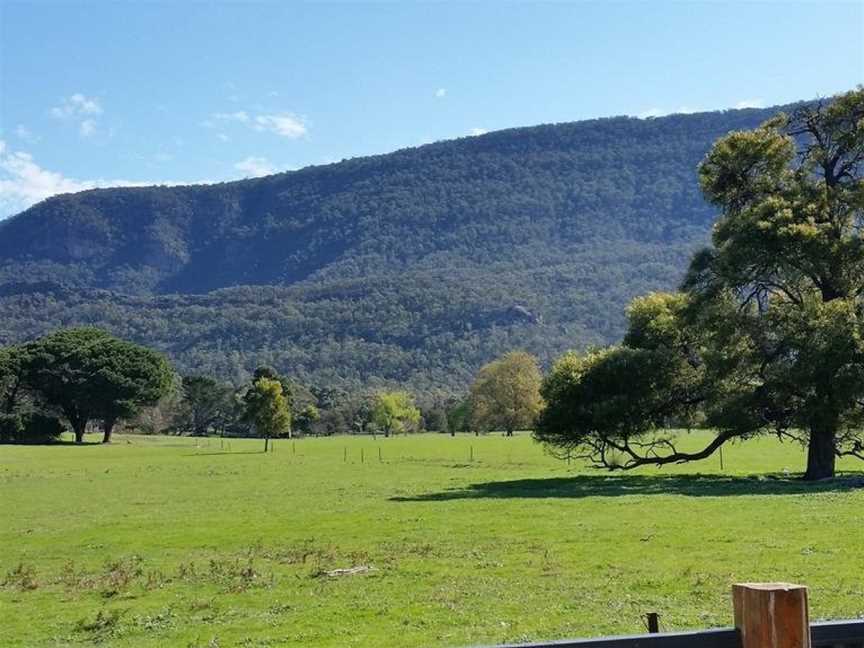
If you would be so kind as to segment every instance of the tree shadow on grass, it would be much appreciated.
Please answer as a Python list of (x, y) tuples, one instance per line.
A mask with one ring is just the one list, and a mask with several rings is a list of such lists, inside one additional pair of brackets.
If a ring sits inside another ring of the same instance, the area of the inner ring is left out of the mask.
[(478, 483), (445, 491), (408, 496), (392, 496), (389, 501), (404, 502), (426, 502), (468, 499), (510, 499), (553, 498), (576, 499), (591, 497), (614, 497), (640, 495), (680, 495), (694, 497), (714, 497), (752, 495), (789, 495), (849, 491), (864, 488), (864, 474), (852, 473), (834, 479), (817, 482), (805, 482), (800, 479), (781, 475), (764, 475), (749, 477), (727, 477), (720, 475), (679, 475), (673, 476), (651, 475), (581, 475), (570, 477), (513, 480)]
[(23, 442), (14, 444), (14, 445), (27, 446), (41, 446), (50, 447), (54, 446), (75, 447), (90, 447), (94, 446), (111, 445), (109, 444), (103, 444), (101, 440), (85, 440), (80, 443), (76, 443), (74, 440), (62, 439), (54, 440), (42, 442)]
[(227, 451), (196, 452), (188, 453), (181, 456), (190, 457), (201, 457), (224, 456), (251, 455), (265, 454), (264, 450), (250, 451), (238, 451), (234, 452), (225, 450)]

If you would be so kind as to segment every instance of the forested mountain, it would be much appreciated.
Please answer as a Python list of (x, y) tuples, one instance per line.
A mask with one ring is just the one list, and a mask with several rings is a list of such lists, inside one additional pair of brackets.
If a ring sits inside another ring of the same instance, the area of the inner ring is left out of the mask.
[(60, 326), (83, 323), (99, 325), (118, 335), (164, 350), (183, 371), (211, 372), (240, 383), (257, 364), (267, 363), (307, 384), (347, 387), (399, 382), (423, 392), (447, 393), (464, 387), (479, 365), (514, 347), (534, 352), (544, 363), (567, 348), (614, 342), (623, 334), (623, 309), (631, 296), (676, 285), (694, 248), (705, 243), (714, 214), (699, 194), (695, 168), (716, 138), (731, 130), (752, 128), (778, 111), (749, 109), (648, 119), (614, 118), (507, 130), (250, 180), (206, 186), (102, 189), (51, 198), (0, 224), (0, 345), (31, 338)]

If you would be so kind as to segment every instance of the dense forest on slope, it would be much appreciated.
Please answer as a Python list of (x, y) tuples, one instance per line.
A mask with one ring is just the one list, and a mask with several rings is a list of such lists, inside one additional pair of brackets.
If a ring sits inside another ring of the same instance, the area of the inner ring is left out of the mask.
[(522, 347), (546, 362), (567, 348), (614, 342), (623, 334), (625, 304), (636, 294), (675, 286), (693, 249), (705, 243), (714, 214), (699, 194), (695, 168), (716, 138), (731, 130), (751, 128), (778, 111), (749, 109), (648, 119), (616, 118), (512, 129), (250, 180), (206, 186), (102, 189), (51, 198), (0, 224), (0, 345), (29, 339), (60, 326), (94, 323), (113, 333), (165, 351), (182, 370), (212, 373), (239, 384), (257, 364), (267, 363), (305, 383), (349, 388), (399, 381), (423, 392), (447, 393), (463, 388), (480, 365), (506, 350)]

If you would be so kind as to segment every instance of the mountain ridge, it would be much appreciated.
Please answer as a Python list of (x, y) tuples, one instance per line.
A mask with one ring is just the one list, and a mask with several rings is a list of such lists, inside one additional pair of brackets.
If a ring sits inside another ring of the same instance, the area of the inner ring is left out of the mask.
[(462, 389), (480, 364), (511, 348), (526, 348), (547, 363), (565, 348), (616, 342), (623, 330), (623, 307), (636, 293), (673, 287), (681, 278), (691, 251), (706, 243), (714, 213), (699, 194), (695, 168), (715, 139), (731, 130), (754, 127), (785, 107), (710, 112), (645, 119), (621, 117), (510, 129), (262, 177), (219, 184), (99, 189), (51, 198), (0, 223), (0, 344), (28, 338), (60, 325), (89, 322), (165, 351), (183, 371), (211, 372), (236, 382), (262, 361), (311, 383), (351, 388), (396, 382), (445, 394)]

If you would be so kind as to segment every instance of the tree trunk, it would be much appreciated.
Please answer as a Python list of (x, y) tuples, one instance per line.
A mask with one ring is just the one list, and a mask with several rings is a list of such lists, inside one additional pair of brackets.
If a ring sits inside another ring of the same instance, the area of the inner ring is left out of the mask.
[(815, 481), (835, 477), (835, 429), (828, 427), (811, 427), (808, 445), (807, 462), (807, 469), (803, 479), (807, 481)]
[(75, 437), (75, 444), (82, 444), (84, 440), (84, 436), (86, 428), (86, 421), (76, 421), (73, 425), (73, 430)]
[(269, 444), (270, 438), (269, 436), (265, 436), (265, 444), (264, 453), (267, 453), (269, 449)]
[(103, 421), (103, 425), (104, 433), (102, 443), (105, 444), (110, 443), (114, 425), (115, 425), (115, 419), (106, 419)]

